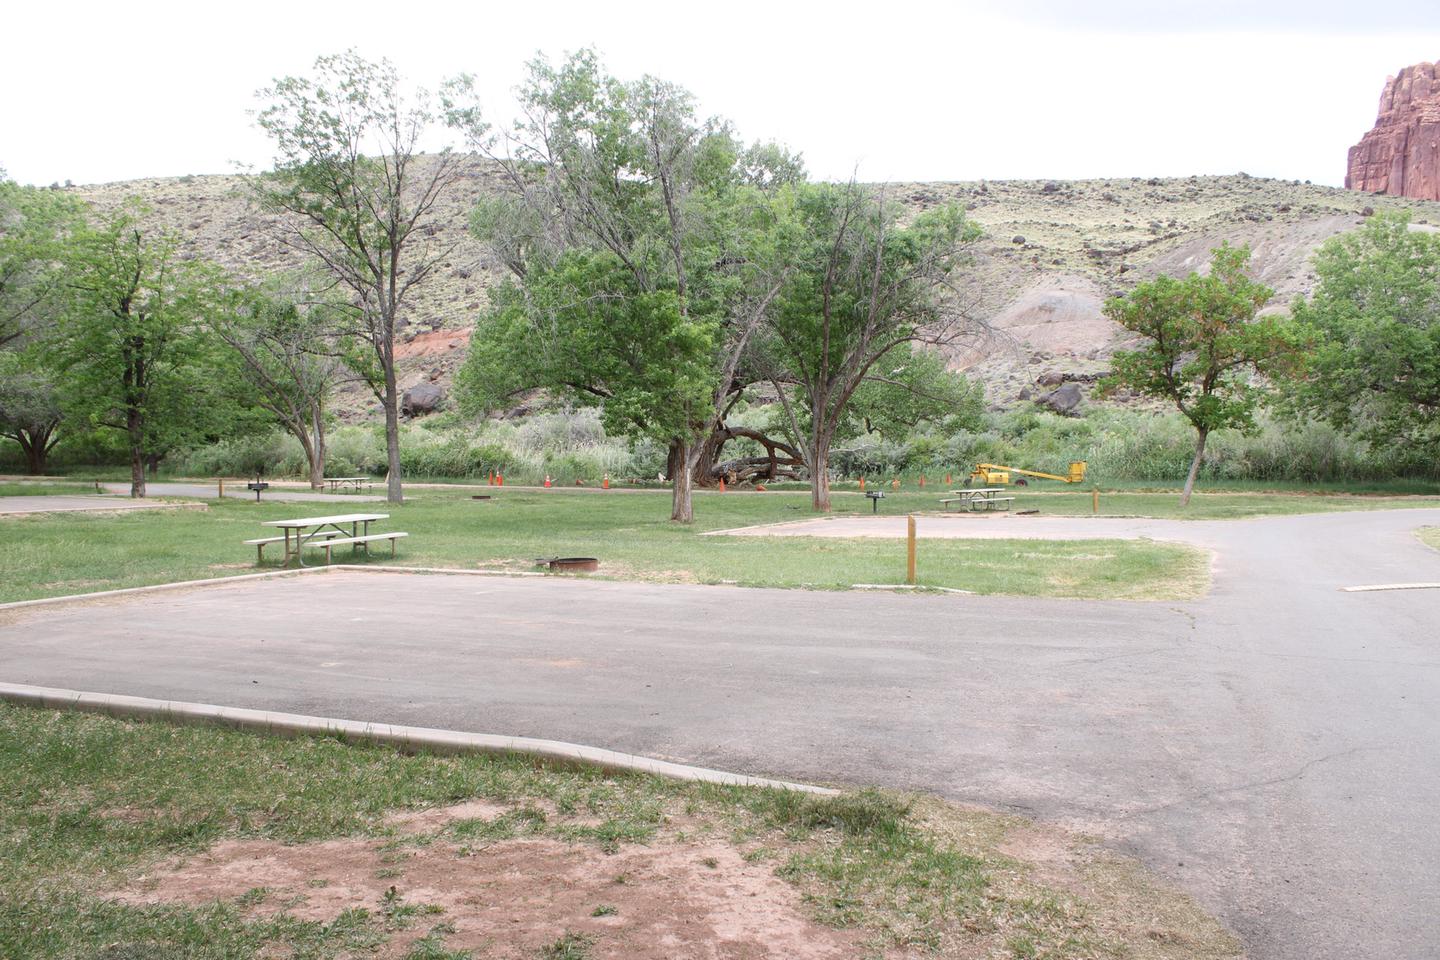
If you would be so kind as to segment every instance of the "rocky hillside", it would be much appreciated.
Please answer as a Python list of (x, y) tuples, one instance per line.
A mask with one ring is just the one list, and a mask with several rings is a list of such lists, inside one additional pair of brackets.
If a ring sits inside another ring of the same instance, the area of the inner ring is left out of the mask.
[[(1225, 240), (1252, 245), (1257, 276), (1278, 291), (1278, 307), (1311, 288), (1310, 254), (1327, 237), (1354, 227), (1364, 216), (1380, 210), (1409, 209), (1418, 224), (1440, 224), (1440, 203), (1238, 175), (1168, 179), (1123, 178), (1077, 181), (1008, 181), (892, 184), (886, 189), (916, 210), (951, 201), (962, 202), (986, 231), (973, 270), (979, 313), (990, 329), (955, 355), (953, 363), (986, 381), (991, 403), (1007, 405), (1023, 395), (1070, 381), (1084, 384), (1106, 369), (1108, 355), (1118, 344), (1117, 331), (1100, 313), (1105, 298), (1161, 273), (1184, 275), (1206, 263), (1210, 249)], [(463, 357), (474, 317), (485, 306), (488, 286), (498, 278), (497, 267), (466, 230), (472, 200), (498, 185), (495, 171), (477, 159), (461, 186), (445, 200), (435, 241), (455, 244), (453, 256), (413, 300), (401, 350), (404, 386), (430, 383), (445, 387)], [(145, 199), (190, 248), (245, 276), (297, 266), (295, 254), (272, 240), (263, 215), (248, 206), (237, 179), (220, 175), (133, 181), (73, 188), (76, 194), (104, 209), (132, 195)], [(341, 402), (349, 416), (364, 416), (369, 396), (355, 391)]]

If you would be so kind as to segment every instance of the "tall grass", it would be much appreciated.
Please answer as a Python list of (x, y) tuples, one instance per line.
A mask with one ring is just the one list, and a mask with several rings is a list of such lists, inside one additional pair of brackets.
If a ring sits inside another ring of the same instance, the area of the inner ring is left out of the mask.
[[(607, 437), (594, 410), (540, 414), (512, 422), (467, 423), (447, 414), (401, 427), (401, 465), (408, 478), (478, 478), (499, 470), (514, 483), (541, 483), (547, 475), (558, 484), (598, 484), (606, 473), (615, 479), (655, 475), (656, 467), (663, 468), (664, 452), (646, 443), (633, 444), (622, 438)], [(303, 476), (308, 466), (298, 441), (278, 431), (270, 434), (238, 438), (182, 452), (170, 458), (166, 467), (176, 474), (201, 476), (263, 474), (274, 477)], [(387, 465), (383, 428), (369, 425), (339, 427), (328, 438), (327, 474), (385, 475)]]
[[(1194, 431), (1178, 414), (1095, 407), (1082, 418), (1069, 418), (1034, 409), (989, 413), (980, 429), (945, 434), (920, 432), (899, 443), (870, 437), (854, 438), (834, 451), (831, 466), (838, 478), (960, 474), (982, 461), (1063, 474), (1070, 460), (1087, 460), (1090, 474), (1100, 482), (1175, 483), (1184, 477), (1193, 454)], [(402, 425), (401, 462), (407, 478), (478, 478), (500, 469), (511, 483), (538, 484), (548, 475), (557, 485), (596, 484), (608, 473), (612, 479), (655, 478), (665, 470), (665, 449), (654, 442), (607, 436), (595, 409), (538, 414), (510, 421), (467, 421), (450, 412)], [(1255, 436), (1225, 430), (1211, 436), (1200, 474), (1202, 481), (1314, 484), (1374, 484), (1400, 480), (1440, 482), (1440, 463), (1378, 451), (1323, 424), (1263, 419)], [(162, 469), (177, 475), (303, 477), (308, 466), (296, 440), (277, 430), (266, 434), (239, 437), (170, 455)], [(383, 476), (387, 469), (382, 426), (377, 424), (342, 426), (330, 432), (328, 474)], [(59, 470), (90, 464), (123, 464), (124, 453), (88, 437), (56, 459)], [(775, 417), (762, 405), (737, 412), (735, 421), (773, 431)], [(0, 470), (18, 471), (18, 447), (0, 445)], [(760, 453), (753, 441), (736, 441), (725, 447), (724, 458)]]
[[(860, 437), (836, 452), (832, 466), (843, 476), (887, 476), (928, 472), (958, 471), (983, 461), (1063, 474), (1070, 460), (1086, 460), (1092, 476), (1112, 481), (1174, 482), (1184, 477), (1194, 453), (1195, 433), (1188, 423), (1178, 415), (1101, 408), (1082, 418), (1068, 418), (1034, 409), (990, 414), (983, 429), (941, 436), (920, 434), (900, 444)], [(1323, 424), (1263, 419), (1255, 436), (1245, 436), (1234, 430), (1211, 435), (1202, 464), (1200, 478), (1210, 481), (1237, 480), (1268, 482), (1325, 483), (1377, 482), (1399, 478), (1440, 479), (1440, 466), (1419, 457), (1407, 458), (1379, 452)]]

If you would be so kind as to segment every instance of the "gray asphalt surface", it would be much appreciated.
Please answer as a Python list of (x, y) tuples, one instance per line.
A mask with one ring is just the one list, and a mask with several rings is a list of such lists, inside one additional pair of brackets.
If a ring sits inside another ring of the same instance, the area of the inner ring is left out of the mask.
[[(269, 489), (262, 491), (262, 501), (305, 502), (371, 502), (383, 500), (382, 496), (354, 493), (316, 493), (305, 490), (271, 485)], [(149, 482), (146, 486), (147, 495), (151, 497), (192, 497), (206, 499), (214, 498), (218, 491), (218, 485), (176, 482)], [(253, 500), (255, 495), (245, 487), (245, 481), (226, 481), (225, 498), (248, 499)], [(104, 488), (111, 493), (128, 494), (131, 486), (127, 483), (104, 483)]]
[(1440, 525), (1438, 509), (1139, 526), (1137, 533), (1179, 532), (1216, 552), (1216, 589), (1204, 600), (1182, 603), (1081, 602), (988, 597), (893, 595), (343, 572), (0, 614), (0, 680), (572, 741), (742, 772), (821, 782), (880, 783), (1010, 809), (1102, 834), (1193, 894), (1230, 924), (1255, 958), (1430, 960), (1440, 944), (1440, 629), (1440, 590), (1341, 593), (1343, 585), (1440, 580), (1440, 557), (1412, 535), (1419, 525)]
[(63, 495), (24, 495), (0, 497), (0, 515), (9, 514), (66, 512), (86, 512), (168, 508), (174, 505), (143, 500), (133, 500), (109, 496)]

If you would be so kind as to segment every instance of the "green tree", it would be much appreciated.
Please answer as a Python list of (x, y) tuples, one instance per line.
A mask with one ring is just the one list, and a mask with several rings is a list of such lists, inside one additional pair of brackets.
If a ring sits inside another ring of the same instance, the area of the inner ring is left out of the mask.
[(934, 425), (947, 432), (979, 429), (984, 411), (984, 391), (981, 385), (950, 369), (940, 351), (907, 345), (894, 351), (878, 369), (873, 368), (851, 398), (849, 411), (853, 426), (847, 432), (853, 434), (874, 434), (891, 441), (901, 441), (926, 425)]
[(64, 418), (53, 377), (37, 363), (33, 350), (27, 355), (5, 350), (0, 355), (0, 436), (15, 441), (24, 453), (28, 473), (37, 475), (45, 473), (49, 453), (60, 437), (59, 428)]
[(327, 449), (327, 404), (343, 373), (342, 357), (350, 350), (345, 337), (335, 332), (343, 327), (344, 308), (310, 293), (303, 284), (282, 283), (237, 291), (226, 309), (211, 317), (211, 329), (233, 352), (236, 363), (234, 384), (241, 404), (258, 406), (299, 442), (307, 457), (310, 485), (317, 490), (324, 487)]
[[(492, 312), (478, 325), (465, 384), (471, 404), (536, 388), (606, 405), (607, 422), (667, 444), (673, 490), (672, 519), (686, 523), (694, 517), (690, 486), (718, 450), (711, 441), (741, 386), (740, 365), (764, 307), (778, 290), (778, 279), (765, 268), (775, 260), (759, 254), (769, 233), (768, 193), (799, 175), (798, 159), (773, 146), (743, 147), (725, 122), (697, 119), (692, 97), (682, 89), (650, 76), (628, 83), (605, 74), (593, 52), (582, 50), (557, 67), (537, 59), (520, 91), (523, 118), (503, 139), (471, 124), (471, 142), (498, 163), (507, 185), (502, 195), (477, 207), (474, 228), (513, 274), (513, 286), (492, 295)], [(616, 333), (581, 337), (582, 354), (562, 331), (616, 324)], [(673, 360), (656, 343), (683, 350)]]
[(955, 276), (982, 231), (955, 205), (924, 211), (906, 226), (900, 223), (901, 210), (877, 190), (854, 184), (814, 184), (789, 191), (777, 253), (794, 266), (768, 313), (759, 353), (760, 365), (774, 385), (791, 430), (803, 452), (811, 481), (813, 509), (830, 510), (829, 465), (831, 449), (844, 434), (854, 396), (868, 383), (904, 388), (905, 380), (882, 375), (900, 365), (885, 363), (917, 344), (942, 347), (954, 344), (979, 330)]
[(228, 412), (215, 396), (215, 341), (205, 330), (203, 319), (217, 308), (223, 295), (223, 280), (212, 266), (180, 257), (177, 238), (151, 226), (142, 207), (132, 202), (75, 233), (67, 247), (63, 268), (67, 299), (47, 351), (65, 385), (62, 405), (81, 423), (123, 432), (131, 460), (131, 496), (145, 497), (145, 468), (173, 447), (213, 435), (216, 423)]
[(80, 203), (61, 191), (21, 186), (5, 179), (0, 170), (0, 349), (22, 339), (28, 328), (44, 324), (53, 309), (58, 287), (55, 267), (64, 239), (81, 221)]
[(1358, 230), (1333, 238), (1313, 258), (1318, 282), (1312, 297), (1296, 301), (1291, 313), (1311, 345), (1304, 367), (1293, 383), (1292, 408), (1320, 417), (1382, 449), (1403, 457), (1434, 461), (1440, 454), (1440, 235), (1410, 228), (1408, 214), (1374, 216)]
[(622, 262), (609, 252), (578, 250), (564, 255), (552, 266), (530, 272), (523, 287), (510, 282), (492, 294), (493, 309), (481, 318), (472, 339), (472, 349), (455, 385), (465, 408), (472, 411), (495, 409), (516, 392), (538, 383), (583, 405), (599, 406), (607, 432), (649, 437), (663, 444), (690, 433), (693, 421), (711, 404), (714, 325), (684, 317), (674, 288), (643, 289)]
[(1105, 316), (1143, 339), (1138, 349), (1117, 351), (1113, 358), (1113, 374), (1102, 383), (1105, 390), (1123, 387), (1172, 403), (1196, 430), (1196, 448), (1181, 497), (1182, 506), (1189, 503), (1210, 433), (1224, 428), (1253, 431), (1257, 407), (1267, 393), (1255, 376), (1279, 373), (1293, 356), (1294, 340), (1280, 317), (1258, 315), (1274, 292), (1246, 275), (1250, 248), (1225, 245), (1213, 249), (1209, 274), (1192, 273), (1182, 281), (1165, 275), (1138, 285), (1129, 295), (1106, 302)]
[[(388, 468), (387, 497), (393, 503), (403, 502), (399, 441), (400, 396), (395, 365), (395, 331), (407, 323), (407, 300), (453, 249), (454, 244), (436, 238), (437, 204), (465, 173), (462, 158), (448, 150), (422, 156), (419, 143), (440, 118), (423, 89), (407, 95), (399, 75), (388, 61), (370, 62), (353, 52), (318, 58), (313, 77), (284, 77), (258, 94), (265, 105), (256, 116), (259, 127), (272, 139), (276, 151), (274, 172), (252, 179), (254, 194), (263, 208), (280, 214), (278, 239), (307, 256), (349, 294), (355, 336), (368, 346), (369, 357), (358, 366), (384, 410)], [(479, 121), (473, 110), (468, 114), (473, 125)]]

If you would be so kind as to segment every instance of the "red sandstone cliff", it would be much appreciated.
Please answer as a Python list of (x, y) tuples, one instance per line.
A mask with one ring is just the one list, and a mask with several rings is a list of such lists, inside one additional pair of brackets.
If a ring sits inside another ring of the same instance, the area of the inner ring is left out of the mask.
[(1381, 97), (1376, 125), (1349, 152), (1345, 187), (1357, 190), (1430, 200), (1440, 200), (1440, 71), (1435, 63), (1422, 63), (1407, 67), (1386, 81)]

